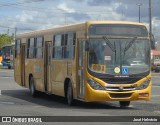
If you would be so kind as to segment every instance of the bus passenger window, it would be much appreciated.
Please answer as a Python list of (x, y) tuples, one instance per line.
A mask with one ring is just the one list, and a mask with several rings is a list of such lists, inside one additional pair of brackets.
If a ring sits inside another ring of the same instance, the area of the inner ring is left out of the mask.
[(35, 56), (34, 57), (35, 51), (35, 38), (29, 38), (28, 41), (27, 56), (27, 58), (34, 58)]
[(64, 58), (67, 59), (65, 58), (72, 59), (74, 58), (75, 46), (75, 33), (69, 33), (65, 35), (65, 45), (63, 47)]
[(18, 55), (20, 54), (20, 45), (21, 41), (20, 40), (16, 40), (15, 51), (15, 59), (17, 56)]
[(60, 59), (62, 58), (62, 45), (61, 47), (62, 41), (62, 36), (60, 33), (58, 36), (57, 34), (54, 38), (55, 44), (54, 42), (53, 51), (53, 58)]
[(36, 38), (36, 44), (35, 49), (36, 49), (35, 53), (35, 57), (40, 59), (41, 58), (43, 57), (43, 50), (42, 52), (43, 44), (43, 37), (40, 37)]

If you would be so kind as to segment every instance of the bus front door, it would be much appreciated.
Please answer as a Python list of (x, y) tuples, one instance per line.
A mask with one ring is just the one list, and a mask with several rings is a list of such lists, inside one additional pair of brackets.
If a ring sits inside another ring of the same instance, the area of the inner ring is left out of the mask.
[(51, 75), (50, 71), (51, 67), (51, 41), (46, 41), (45, 44), (45, 55), (44, 58), (45, 58), (44, 62), (45, 60), (44, 65), (44, 84), (46, 93), (51, 93), (51, 83), (50, 79)]
[(85, 94), (85, 90), (84, 92), (85, 89), (84, 80), (84, 74), (85, 68), (84, 70), (85, 62), (85, 41), (87, 40), (79, 39), (78, 42), (78, 82), (77, 80), (78, 86), (78, 93), (77, 93), (79, 98), (84, 99)]
[(25, 44), (22, 44), (21, 49), (21, 75), (22, 73), (21, 78), (21, 82), (22, 86), (25, 86)]

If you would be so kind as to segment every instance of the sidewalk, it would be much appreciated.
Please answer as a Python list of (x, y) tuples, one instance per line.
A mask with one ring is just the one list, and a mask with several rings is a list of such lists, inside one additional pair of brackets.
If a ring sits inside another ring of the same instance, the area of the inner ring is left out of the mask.
[(9, 69), (7, 68), (9, 67), (5, 66), (0, 65), (0, 69)]
[(1, 66), (0, 64), (0, 72), (14, 72), (14, 69), (8, 69), (8, 67), (6, 66)]

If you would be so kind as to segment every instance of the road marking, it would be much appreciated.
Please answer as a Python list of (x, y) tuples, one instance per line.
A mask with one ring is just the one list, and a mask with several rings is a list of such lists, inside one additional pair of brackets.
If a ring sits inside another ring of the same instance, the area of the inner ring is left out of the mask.
[(151, 97), (160, 97), (160, 95), (151, 95)]
[(151, 76), (153, 77), (160, 78), (160, 76)]
[(0, 101), (0, 104), (8, 104), (12, 105), (16, 103), (10, 102), (6, 102)]
[(9, 78), (14, 76), (0, 76), (0, 78)]
[(156, 113), (160, 114), (160, 111), (153, 111)]
[(14, 71), (8, 71), (0, 70), (0, 72), (5, 73), (14, 73)]
[(158, 87), (159, 89), (160, 86), (156, 85), (158, 86), (155, 85), (151, 87), (156, 88)]

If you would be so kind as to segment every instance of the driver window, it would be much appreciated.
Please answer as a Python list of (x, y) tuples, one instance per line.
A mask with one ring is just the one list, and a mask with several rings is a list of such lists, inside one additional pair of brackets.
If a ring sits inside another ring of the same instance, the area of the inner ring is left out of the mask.
[(94, 64), (104, 64), (104, 51), (102, 49), (102, 45), (101, 44), (97, 42), (98, 43), (92, 43), (90, 46), (89, 54), (90, 56), (90, 60), (89, 58), (90, 61), (90, 65), (91, 63)]

